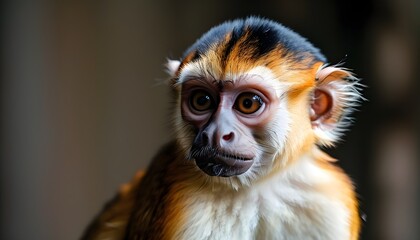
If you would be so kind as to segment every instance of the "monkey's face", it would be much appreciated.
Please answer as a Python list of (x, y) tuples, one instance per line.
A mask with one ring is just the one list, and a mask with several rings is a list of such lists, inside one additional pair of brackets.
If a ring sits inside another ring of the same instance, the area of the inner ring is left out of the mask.
[(272, 76), (269, 70), (262, 68), (256, 68), (246, 73), (233, 76), (223, 80), (197, 76), (187, 70), (184, 75), (185, 79), (182, 83), (181, 98), (181, 112), (183, 120), (192, 125), (194, 130), (194, 137), (189, 154), (190, 159), (194, 159), (198, 167), (210, 176), (228, 177), (245, 173), (255, 164), (259, 165), (263, 163), (261, 158), (264, 153), (275, 153), (274, 145), (262, 147), (261, 143), (265, 141), (268, 124), (276, 117), (278, 112), (282, 112), (280, 119), (276, 119), (278, 129), (271, 129), (276, 131), (277, 142), (282, 141), (287, 130), (287, 112), (280, 104), (281, 100), (274, 82), (266, 81), (267, 77)]

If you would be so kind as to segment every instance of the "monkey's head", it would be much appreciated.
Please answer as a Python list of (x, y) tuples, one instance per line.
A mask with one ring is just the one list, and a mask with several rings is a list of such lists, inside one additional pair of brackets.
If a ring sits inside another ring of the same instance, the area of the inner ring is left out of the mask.
[(212, 179), (231, 184), (235, 188), (250, 184), (274, 172), (281, 171), (309, 153), (318, 145), (330, 146), (336, 142), (348, 124), (347, 115), (360, 98), (357, 81), (350, 72), (340, 67), (327, 65), (325, 57), (310, 43), (293, 31), (273, 21), (252, 17), (247, 19), (227, 22), (212, 29), (195, 42), (185, 53), (181, 61), (169, 61), (167, 65), (176, 99), (175, 120), (177, 139), (189, 160)]

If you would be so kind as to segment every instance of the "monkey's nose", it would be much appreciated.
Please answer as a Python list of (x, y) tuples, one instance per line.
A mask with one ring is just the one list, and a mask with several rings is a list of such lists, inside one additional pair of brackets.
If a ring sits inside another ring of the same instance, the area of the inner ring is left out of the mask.
[(230, 141), (233, 137), (234, 136), (233, 132), (229, 132), (231, 133), (222, 136), (222, 139), (226, 141)]

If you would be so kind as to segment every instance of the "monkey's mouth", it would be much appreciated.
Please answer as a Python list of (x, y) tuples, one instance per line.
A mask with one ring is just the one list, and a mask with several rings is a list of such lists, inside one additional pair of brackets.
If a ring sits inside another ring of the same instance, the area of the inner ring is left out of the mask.
[(232, 153), (228, 152), (219, 150), (211, 147), (193, 147), (190, 153), (190, 159), (195, 159), (196, 164), (202, 171), (211, 176), (229, 177), (242, 174), (248, 170), (252, 165), (254, 156)]

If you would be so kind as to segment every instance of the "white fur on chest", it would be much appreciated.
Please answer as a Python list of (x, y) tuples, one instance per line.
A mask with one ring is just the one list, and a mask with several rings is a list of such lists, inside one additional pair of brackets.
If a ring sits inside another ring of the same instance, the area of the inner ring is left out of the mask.
[[(186, 197), (187, 221), (180, 232), (180, 239), (238, 239), (242, 240), (253, 239), (332, 239), (337, 240), (350, 238), (348, 219), (349, 212), (342, 203), (314, 190), (313, 186), (319, 182), (332, 180), (328, 175), (309, 161), (301, 164), (285, 174), (273, 177), (269, 180), (252, 187), (244, 191), (233, 192), (229, 191), (194, 193)], [(295, 174), (295, 170), (300, 173)]]

